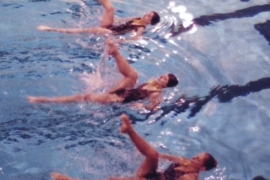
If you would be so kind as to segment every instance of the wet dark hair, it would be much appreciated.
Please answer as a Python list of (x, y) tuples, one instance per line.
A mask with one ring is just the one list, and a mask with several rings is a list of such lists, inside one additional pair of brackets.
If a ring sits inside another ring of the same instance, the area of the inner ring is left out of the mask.
[(167, 87), (173, 87), (177, 85), (178, 83), (178, 81), (175, 75), (171, 74), (168, 74), (168, 78), (169, 78), (167, 85)]
[(217, 167), (217, 162), (214, 157), (210, 154), (207, 153), (208, 156), (205, 160), (203, 164), (206, 169), (204, 170), (210, 170), (216, 167)]
[(160, 21), (160, 17), (157, 12), (153, 11), (151, 12), (153, 12), (153, 16), (151, 20), (151, 25), (155, 25)]

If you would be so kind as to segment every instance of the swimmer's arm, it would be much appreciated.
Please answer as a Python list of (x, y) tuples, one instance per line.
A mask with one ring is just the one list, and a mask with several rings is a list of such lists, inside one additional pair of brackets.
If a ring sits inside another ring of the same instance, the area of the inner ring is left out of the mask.
[(132, 103), (132, 106), (136, 108), (144, 108), (148, 110), (156, 110), (156, 109), (160, 102), (160, 93), (154, 93), (150, 95), (149, 100), (150, 98), (150, 103), (147, 105), (138, 102)]
[(159, 103), (154, 102), (153, 104), (153, 102), (151, 103), (147, 105), (146, 105), (142, 103), (133, 103), (132, 106), (138, 108), (144, 108), (148, 110), (155, 110), (155, 109), (158, 105)]
[(168, 160), (173, 162), (182, 163), (189, 161), (190, 161), (189, 159), (182, 156), (175, 156), (163, 153), (160, 153), (159, 151), (159, 158)]
[(143, 27), (139, 27), (136, 32), (135, 36), (130, 37), (125, 40), (135, 40), (142, 36), (143, 33), (145, 28)]
[(119, 42), (121, 42), (131, 40), (136, 40), (142, 36), (142, 32), (143, 33), (145, 28), (143, 27), (139, 27), (136, 32), (135, 36), (133, 36), (126, 38), (117, 39), (114, 41)]
[(145, 106), (146, 109), (149, 110), (155, 110), (160, 103), (161, 99), (160, 94), (160, 92), (155, 93), (151, 94), (149, 98), (150, 100), (150, 104)]
[(155, 110), (159, 104), (159, 102), (158, 101), (155, 101), (151, 102), (151, 104), (145, 106), (145, 109), (150, 110)]

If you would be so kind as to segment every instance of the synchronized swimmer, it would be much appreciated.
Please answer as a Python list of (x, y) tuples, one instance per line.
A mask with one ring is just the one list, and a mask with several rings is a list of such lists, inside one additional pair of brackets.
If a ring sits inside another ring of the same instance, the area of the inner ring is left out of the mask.
[[(138, 169), (134, 177), (111, 177), (107, 180), (197, 180), (199, 175), (199, 171), (205, 171), (210, 170), (217, 167), (217, 162), (212, 155), (206, 152), (202, 152), (198, 154), (191, 159), (181, 156), (174, 156), (169, 154), (161, 153), (154, 148), (136, 132), (131, 123), (129, 117), (125, 114), (121, 115), (122, 124), (120, 129), (121, 133), (127, 134), (130, 138), (133, 143), (140, 153), (146, 157)], [(169, 160), (173, 163), (164, 171), (159, 172), (157, 171), (159, 159)], [(54, 172), (50, 175), (56, 180), (79, 180), (79, 178), (72, 178), (65, 175)]]
[(138, 78), (138, 74), (134, 68), (133, 68), (119, 51), (116, 45), (113, 40), (107, 39), (108, 48), (108, 54), (113, 56), (116, 62), (119, 72), (124, 76), (117, 85), (112, 88), (106, 93), (100, 93), (78, 94), (70, 96), (52, 97), (43, 97), (29, 96), (27, 97), (30, 102), (76, 102), (85, 101), (103, 103), (110, 103), (115, 102), (128, 103), (144, 99), (149, 98), (150, 104), (146, 105), (139, 103), (135, 103), (136, 107), (143, 107), (150, 110), (156, 108), (159, 104), (161, 100), (161, 92), (163, 88), (172, 87), (176, 86), (178, 83), (176, 76), (172, 74), (165, 74), (156, 79), (149, 81), (140, 85), (136, 88), (134, 88)]
[[(150, 25), (155, 25), (160, 21), (160, 17), (157, 12), (152, 11), (147, 13), (140, 18), (141, 17), (131, 18), (125, 18), (125, 22), (118, 22), (114, 20), (114, 7), (110, 1), (111, 0), (100, 0), (101, 3), (104, 9), (104, 12), (99, 27), (79, 28), (54, 28), (46, 26), (41, 26), (37, 27), (38, 30), (47, 31), (54, 31), (64, 33), (83, 33), (104, 34), (121, 35), (126, 33), (128, 32), (135, 31), (136, 35), (126, 39), (127, 40), (134, 40), (141, 36), (143, 32), (147, 25), (152, 24)], [(115, 23), (119, 24), (117, 25), (113, 24)]]

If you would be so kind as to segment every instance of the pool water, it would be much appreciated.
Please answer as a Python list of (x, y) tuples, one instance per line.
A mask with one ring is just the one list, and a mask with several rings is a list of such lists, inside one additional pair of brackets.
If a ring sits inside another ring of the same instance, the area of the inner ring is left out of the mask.
[[(41, 0), (0, 1), (0, 149), (0, 180), (51, 180), (50, 173), (54, 171), (66, 174), (72, 177), (104, 179), (111, 176), (129, 176), (133, 175), (143, 158), (134, 147), (128, 137), (119, 133), (120, 120), (119, 115), (123, 113), (129, 114), (137, 131), (159, 151), (189, 157), (203, 151), (210, 152), (218, 160), (219, 166), (214, 170), (201, 173), (199, 179), (212, 179), (249, 180), (258, 175), (270, 178), (269, 112), (270, 64), (270, 5), (267, 0), (247, 1), (249, 0), (205, 1), (199, 0), (165, 1), (117, 0), (113, 1), (117, 17), (137, 16), (151, 10), (158, 11), (163, 20), (156, 26), (147, 28), (141, 39), (120, 44), (121, 52), (139, 73), (139, 83), (168, 72), (176, 74), (179, 79), (178, 86), (163, 93), (164, 99), (158, 111), (151, 112), (119, 104), (102, 105), (94, 103), (73, 103), (61, 104), (51, 103), (37, 104), (29, 103), (26, 98), (28, 95), (41, 96), (59, 96), (90, 92), (102, 92), (109, 88), (120, 78), (113, 60), (106, 55), (105, 37), (88, 34), (64, 34), (52, 32), (41, 32), (35, 29), (40, 25), (46, 25), (54, 27), (86, 27), (98, 25), (102, 9), (98, 1), (64, 0), (59, 1)], [(160, 170), (168, 166), (167, 162), (160, 162)]]

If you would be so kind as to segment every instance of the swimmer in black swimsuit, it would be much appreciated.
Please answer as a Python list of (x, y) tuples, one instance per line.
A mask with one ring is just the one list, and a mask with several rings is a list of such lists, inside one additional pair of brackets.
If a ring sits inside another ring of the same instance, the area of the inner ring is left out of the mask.
[(109, 103), (116, 102), (127, 103), (144, 99), (148, 98), (150, 100), (150, 104), (146, 105), (139, 103), (135, 103), (134, 106), (139, 107), (143, 107), (147, 109), (151, 110), (157, 107), (160, 102), (161, 98), (161, 92), (163, 88), (172, 87), (177, 86), (178, 82), (177, 78), (172, 74), (167, 74), (163, 75), (158, 78), (153, 80), (149, 80), (148, 82), (138, 86), (137, 88), (134, 88), (138, 78), (138, 73), (132, 67), (128, 62), (122, 55), (115, 44), (112, 40), (106, 40), (109, 47), (108, 54), (112, 55), (116, 62), (119, 71), (124, 77), (116, 86), (112, 88), (106, 93), (101, 93), (79, 94), (71, 96), (54, 97), (50, 98), (46, 97), (41, 97), (29, 96), (27, 97), (30, 102), (65, 102), (86, 101), (102, 103)]
[[(125, 177), (112, 177), (107, 180), (197, 180), (199, 175), (199, 171), (211, 170), (217, 166), (217, 161), (213, 157), (213, 156), (208, 153), (204, 152), (198, 154), (191, 159), (181, 156), (174, 156), (162, 153), (160, 153), (155, 149), (136, 132), (132, 125), (128, 116), (124, 114), (120, 116), (122, 120), (122, 125), (120, 129), (121, 132), (127, 134), (141, 154), (145, 156), (144, 160), (138, 169), (135, 177), (123, 178)], [(173, 162), (166, 170), (159, 172), (156, 171), (158, 167), (158, 163), (159, 159), (165, 159)], [(76, 180), (75, 178), (71, 178), (65, 175), (54, 172), (50, 175), (56, 180)]]
[[(141, 36), (146, 26), (150, 24), (153, 25), (157, 24), (160, 20), (159, 16), (156, 12), (152, 11), (147, 13), (141, 18), (126, 18), (126, 22), (124, 23), (118, 22), (114, 20), (114, 7), (110, 1), (111, 0), (100, 0), (101, 3), (104, 9), (104, 12), (102, 17), (101, 22), (99, 27), (81, 28), (80, 29), (76, 28), (53, 28), (46, 26), (38, 26), (37, 28), (38, 30), (47, 31), (53, 31), (65, 33), (84, 33), (105, 34), (111, 34), (115, 35), (124, 34), (128, 32), (135, 31), (136, 35), (126, 39), (128, 40), (132, 40), (136, 39), (140, 36)], [(116, 23), (119, 25), (114, 25), (114, 23)]]

